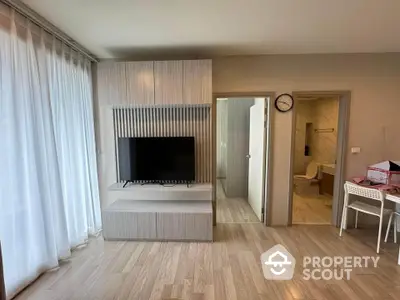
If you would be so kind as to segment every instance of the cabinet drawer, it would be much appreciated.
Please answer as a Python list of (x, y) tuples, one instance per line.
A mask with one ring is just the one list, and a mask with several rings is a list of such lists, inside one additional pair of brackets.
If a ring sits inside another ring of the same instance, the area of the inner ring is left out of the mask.
[(103, 237), (107, 240), (124, 240), (147, 239), (153, 240), (157, 238), (156, 229), (156, 213), (150, 212), (115, 211), (103, 211)]
[(322, 173), (322, 177), (320, 181), (320, 194), (325, 194), (333, 196), (334, 182), (334, 176), (330, 174), (324, 173)]

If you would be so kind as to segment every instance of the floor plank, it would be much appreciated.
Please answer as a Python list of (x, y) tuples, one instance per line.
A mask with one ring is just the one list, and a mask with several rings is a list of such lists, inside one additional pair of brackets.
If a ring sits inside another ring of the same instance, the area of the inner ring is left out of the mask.
[(246, 199), (242, 198), (227, 198), (225, 194), (220, 181), (218, 179), (217, 186), (217, 223), (259, 223), (260, 221), (257, 217)]
[(304, 195), (293, 193), (293, 207), (292, 224), (331, 224), (331, 220), (332, 208), (331, 204), (332, 202), (332, 198), (328, 196), (322, 195)]
[[(391, 243), (383, 244), (377, 269), (371, 267), (354, 270), (349, 281), (322, 281), (304, 280), (301, 263), (304, 255), (319, 256), (350, 256), (354, 255), (375, 256), (376, 231), (361, 229), (350, 230), (340, 239), (337, 229), (330, 226), (311, 226), (301, 225), (285, 228), (269, 228), (260, 223), (244, 223), (240, 224), (218, 224), (215, 230), (215, 243), (141, 242), (105, 242), (101, 237), (91, 240), (86, 248), (73, 252), (73, 256), (67, 263), (63, 263), (58, 271), (46, 273), (14, 299), (20, 300), (91, 299), (229, 299), (275, 299), (314, 299), (318, 300), (347, 299), (400, 299), (400, 266), (396, 265), (398, 247)], [(294, 278), (289, 281), (267, 281), (263, 276), (260, 261), (260, 254), (278, 243), (284, 245), (297, 260), (297, 264)]]

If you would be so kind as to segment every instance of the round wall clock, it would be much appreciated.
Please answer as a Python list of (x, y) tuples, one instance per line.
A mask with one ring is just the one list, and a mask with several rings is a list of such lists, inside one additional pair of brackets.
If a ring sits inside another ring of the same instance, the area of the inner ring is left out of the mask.
[(275, 106), (278, 111), (283, 112), (287, 112), (293, 108), (294, 102), (292, 95), (286, 93), (278, 96), (275, 101)]

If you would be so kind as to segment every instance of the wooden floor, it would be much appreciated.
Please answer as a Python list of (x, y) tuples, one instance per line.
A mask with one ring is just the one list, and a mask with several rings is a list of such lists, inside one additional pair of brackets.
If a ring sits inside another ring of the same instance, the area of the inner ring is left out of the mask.
[(332, 199), (326, 196), (320, 195), (313, 196), (305, 195), (299, 195), (293, 192), (293, 213), (292, 220), (293, 224), (331, 224), (332, 206), (327, 205), (329, 201), (331, 205)]
[[(342, 238), (338, 238), (338, 230), (330, 226), (295, 226), (287, 228), (268, 228), (259, 223), (246, 224), (219, 224), (215, 229), (215, 243), (139, 242), (104, 242), (101, 237), (91, 241), (88, 247), (74, 252), (73, 257), (56, 271), (42, 275), (39, 279), (16, 298), (17, 300), (82, 299), (205, 299), (228, 300), (243, 299), (247, 300), (264, 299), (278, 300), (282, 299), (353, 300), (381, 299), (386, 300), (400, 299), (400, 266), (397, 266), (397, 246), (393, 244), (383, 245), (378, 267), (352, 270), (350, 281), (307, 281), (303, 279), (301, 263), (304, 255), (319, 256), (350, 256), (354, 255), (375, 256), (375, 233), (360, 229), (350, 231)], [(260, 254), (278, 243), (284, 245), (297, 260), (295, 275), (291, 281), (269, 281), (263, 278), (260, 262)]]
[(228, 198), (226, 197), (220, 181), (218, 181), (217, 188), (217, 223), (249, 223), (260, 222), (249, 204), (246, 199), (242, 198)]

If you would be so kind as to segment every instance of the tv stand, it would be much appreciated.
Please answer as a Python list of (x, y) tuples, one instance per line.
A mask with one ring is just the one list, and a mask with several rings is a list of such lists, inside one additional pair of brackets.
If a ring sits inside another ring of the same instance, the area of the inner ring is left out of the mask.
[(132, 181), (128, 180), (123, 184), (123, 187), (121, 188), (125, 188), (128, 183), (134, 183)]
[(156, 182), (154, 181), (146, 181), (148, 182), (144, 182), (140, 183), (141, 186), (149, 184), (156, 184)]
[(178, 184), (171, 186), (163, 186), (159, 184), (147, 183), (143, 185), (139, 183), (131, 183), (127, 185), (121, 182), (122, 183), (115, 183), (110, 186), (107, 193), (108, 197), (106, 205), (109, 205), (115, 201), (120, 199), (133, 200), (149, 200), (147, 201), (156, 200), (205, 200), (212, 201), (212, 185), (209, 183), (192, 183)]
[(212, 241), (212, 234), (213, 230), (212, 223), (213, 218), (212, 203), (212, 185), (208, 183), (186, 183), (177, 184), (167, 188), (157, 183), (141, 185), (140, 183), (133, 183), (124, 188), (122, 183), (115, 183), (108, 188), (108, 203), (104, 205), (102, 210), (103, 222), (103, 235), (106, 240), (156, 240), (179, 241)]
[[(194, 184), (191, 182), (171, 182), (153, 181), (145, 181), (147, 182), (135, 183), (138, 184), (140, 184), (140, 186), (149, 185), (160, 185), (164, 187), (173, 187), (177, 185), (186, 184), (186, 187), (189, 188)], [(129, 180), (128, 180), (123, 184), (122, 188), (125, 188), (128, 183), (130, 183), (135, 184), (133, 181)]]
[(170, 241), (186, 241), (209, 242), (213, 240), (212, 209), (211, 201), (184, 201), (162, 200), (144, 201), (146, 200), (118, 200), (109, 206), (103, 209), (103, 236), (105, 240), (147, 240)]

